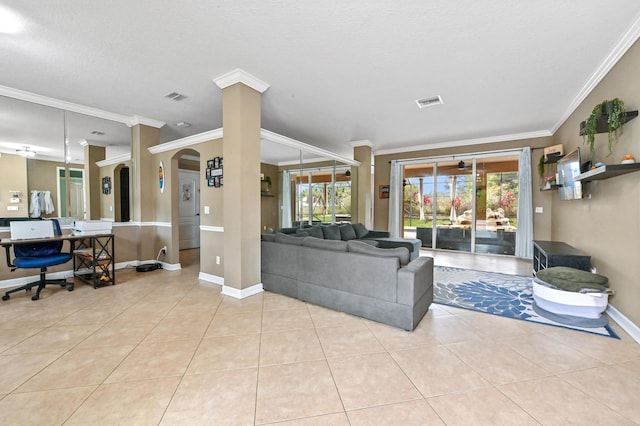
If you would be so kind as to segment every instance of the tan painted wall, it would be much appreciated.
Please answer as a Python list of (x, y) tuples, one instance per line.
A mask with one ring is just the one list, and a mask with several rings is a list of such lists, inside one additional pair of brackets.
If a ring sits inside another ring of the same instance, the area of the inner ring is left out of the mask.
[[(597, 272), (608, 277), (612, 288), (617, 292), (610, 300), (611, 304), (637, 325), (640, 325), (640, 260), (640, 171), (622, 176), (589, 183), (583, 189), (584, 194), (592, 197), (580, 200), (561, 201), (555, 196), (552, 205), (552, 236), (554, 240), (565, 241), (592, 257), (592, 265), (597, 268)], [(555, 143), (562, 143), (566, 153), (579, 146), (584, 159), (589, 159), (588, 147), (582, 144), (582, 138), (579, 134), (579, 123), (587, 118), (594, 106), (606, 99), (621, 98), (625, 103), (627, 110), (636, 110), (640, 108), (640, 80), (637, 73), (640, 68), (640, 45), (637, 41), (633, 46), (554, 135)], [(595, 160), (611, 164), (619, 163), (623, 155), (630, 153), (640, 162), (640, 119), (636, 118), (624, 126), (624, 132), (610, 157), (606, 157), (607, 133), (597, 135)]]
[[(210, 141), (195, 146), (200, 153), (200, 168), (201, 166), (200, 183), (201, 188), (200, 197), (200, 219), (201, 225), (208, 227), (214, 227), (221, 230), (224, 226), (223, 203), (223, 192), (226, 187), (217, 188), (207, 186), (206, 171), (207, 165), (207, 161), (223, 155), (223, 142), (221, 138), (216, 140)], [(201, 272), (214, 275), (220, 277), (224, 277), (224, 234), (221, 232), (217, 232), (209, 230), (201, 230), (200, 235), (200, 264)], [(204, 213), (204, 206), (209, 206), (209, 214)], [(220, 264), (215, 263), (216, 256), (220, 256)], [(223, 171), (227, 168), (223, 161)]]
[[(487, 151), (506, 150), (530, 146), (532, 150), (532, 180), (536, 186), (539, 180), (536, 167), (538, 153), (542, 153), (542, 148), (554, 145), (552, 137), (539, 138), (480, 145), (446, 148), (376, 156), (375, 161), (374, 188), (374, 229), (387, 230), (388, 226), (389, 200), (379, 198), (379, 186), (384, 185), (389, 185), (390, 177), (390, 161), (394, 160), (443, 156), (457, 154), (479, 153)], [(540, 239), (537, 233), (544, 235), (547, 231), (536, 227), (544, 228), (544, 220), (542, 216), (551, 214), (548, 209), (544, 209), (543, 215), (534, 214), (534, 237)], [(546, 205), (548, 196), (546, 192), (541, 194), (537, 185), (533, 190), (533, 206)]]
[[(29, 213), (29, 205), (28, 200), (29, 194), (28, 189), (27, 162), (25, 158), (20, 156), (2, 153), (0, 157), (0, 217), (26, 217)], [(11, 196), (9, 191), (20, 191), (21, 198), (19, 203), (10, 203)], [(18, 211), (7, 210), (7, 206), (18, 206)]]

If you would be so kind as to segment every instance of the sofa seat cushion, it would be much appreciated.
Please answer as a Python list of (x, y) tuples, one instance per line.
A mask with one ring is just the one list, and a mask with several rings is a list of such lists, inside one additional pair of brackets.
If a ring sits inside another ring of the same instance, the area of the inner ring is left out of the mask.
[(334, 251), (347, 252), (347, 242), (343, 241), (333, 240), (327, 240), (310, 236), (302, 238), (302, 245), (308, 247)]
[(302, 237), (293, 236), (288, 234), (278, 233), (276, 234), (275, 235), (275, 242), (279, 243), (297, 245), (302, 245), (303, 239)]
[(390, 248), (387, 249), (375, 247), (361, 241), (354, 240), (347, 242), (349, 252), (385, 257), (398, 257), (401, 266), (407, 265), (410, 261), (410, 254), (408, 249), (404, 247)]
[(390, 248), (405, 247), (409, 250), (411, 261), (419, 257), (422, 241), (418, 239), (400, 238), (387, 237), (385, 238), (374, 238), (379, 243), (378, 247), (383, 248)]
[(540, 270), (536, 274), (536, 278), (563, 290), (567, 291), (578, 292), (583, 289), (591, 289), (603, 292), (608, 288), (608, 278), (604, 276), (586, 271), (568, 267), (560, 266)]
[(354, 240), (357, 238), (355, 230), (352, 224), (341, 224), (343, 225), (339, 225), (339, 228), (341, 236), (341, 240), (346, 241), (350, 240)]

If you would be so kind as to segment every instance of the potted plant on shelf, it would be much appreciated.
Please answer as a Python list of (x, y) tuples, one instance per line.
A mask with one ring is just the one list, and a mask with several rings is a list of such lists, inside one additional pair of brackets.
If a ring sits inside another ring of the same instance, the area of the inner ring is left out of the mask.
[(595, 152), (595, 137), (598, 127), (598, 123), (606, 116), (608, 137), (608, 157), (612, 152), (613, 148), (618, 139), (618, 136), (622, 133), (622, 129), (626, 121), (625, 106), (623, 101), (618, 98), (611, 100), (606, 100), (594, 107), (590, 115), (581, 127), (581, 132), (584, 137), (584, 144), (588, 145), (592, 160)]
[(262, 192), (265, 194), (269, 194), (271, 191), (271, 179), (269, 176), (265, 176), (263, 182), (263, 188)]

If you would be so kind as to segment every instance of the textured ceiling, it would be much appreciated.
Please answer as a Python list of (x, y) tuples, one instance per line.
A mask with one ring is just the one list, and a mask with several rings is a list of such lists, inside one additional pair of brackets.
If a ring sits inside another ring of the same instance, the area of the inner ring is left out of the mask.
[[(351, 141), (369, 140), (378, 153), (434, 145), (459, 144), (479, 139), (499, 140), (521, 135), (540, 135), (552, 133), (578, 103), (612, 54), (619, 53), (637, 38), (640, 1), (626, 0), (605, 3), (600, 0), (486, 1), (407, 0), (402, 2), (329, 0), (318, 2), (284, 0), (184, 1), (162, 2), (151, 0), (90, 2), (81, 0), (6, 0), (1, 4), (22, 18), (25, 31), (13, 35), (0, 34), (0, 85), (128, 116), (141, 116), (167, 123), (160, 131), (164, 142), (222, 127), (222, 94), (212, 80), (238, 67), (271, 85), (263, 95), (262, 128), (351, 158)], [(445, 105), (419, 110), (414, 100), (439, 95)], [(174, 90), (186, 96), (180, 103), (163, 97)], [(193, 124), (185, 130), (175, 126), (182, 120)], [(0, 144), (9, 140), (0, 133)]]

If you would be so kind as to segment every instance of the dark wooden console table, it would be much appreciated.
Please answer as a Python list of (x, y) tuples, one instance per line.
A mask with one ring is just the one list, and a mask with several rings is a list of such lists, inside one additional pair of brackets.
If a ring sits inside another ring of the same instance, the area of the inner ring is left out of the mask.
[(115, 239), (113, 234), (109, 233), (103, 234), (90, 234), (86, 235), (78, 234), (68, 237), (71, 243), (71, 247), (73, 255), (73, 264), (74, 276), (92, 285), (94, 289), (99, 285), (108, 284), (115, 285), (115, 265), (114, 261), (115, 251), (114, 243)]
[(541, 269), (557, 266), (566, 266), (591, 272), (591, 267), (590, 256), (586, 255), (575, 248), (563, 242), (547, 241), (543, 241), (533, 240), (533, 270), (534, 274)]

